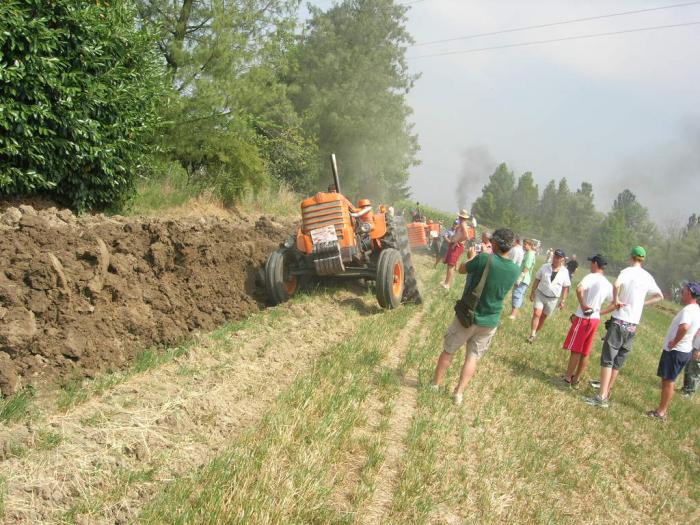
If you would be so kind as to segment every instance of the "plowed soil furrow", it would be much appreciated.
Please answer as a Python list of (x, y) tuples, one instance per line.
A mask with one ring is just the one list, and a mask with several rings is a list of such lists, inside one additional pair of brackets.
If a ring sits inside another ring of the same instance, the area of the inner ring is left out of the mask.
[[(6, 523), (52, 523), (63, 520), (87, 523), (121, 523), (135, 518), (143, 504), (166, 483), (207, 463), (237, 434), (257, 422), (275, 398), (298, 375), (308, 369), (323, 350), (348, 337), (366, 313), (377, 310), (372, 297), (365, 298), (344, 290), (329, 295), (309, 298), (265, 312), (250, 326), (238, 331), (207, 337), (186, 355), (169, 364), (134, 377), (98, 398), (92, 399), (65, 415), (50, 415), (29, 429), (15, 429), (27, 448), (26, 453), (0, 463), (0, 474), (5, 480)], [(52, 447), (41, 446), (41, 436), (49, 435), (57, 442)]]

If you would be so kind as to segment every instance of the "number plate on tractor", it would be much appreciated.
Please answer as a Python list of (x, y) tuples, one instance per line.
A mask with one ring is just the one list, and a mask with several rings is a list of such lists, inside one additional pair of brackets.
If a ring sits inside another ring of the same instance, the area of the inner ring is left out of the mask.
[(334, 225), (329, 225), (324, 227), (315, 229), (310, 231), (311, 236), (313, 244), (318, 244), (324, 242), (337, 241), (338, 239)]

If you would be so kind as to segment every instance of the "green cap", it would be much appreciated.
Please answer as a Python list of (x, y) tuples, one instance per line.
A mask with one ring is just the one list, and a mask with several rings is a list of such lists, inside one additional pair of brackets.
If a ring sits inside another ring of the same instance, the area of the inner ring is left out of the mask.
[(643, 247), (639, 246), (635, 246), (637, 247), (632, 248), (631, 253), (632, 256), (640, 257), (641, 258), (645, 258), (646, 256), (646, 251)]

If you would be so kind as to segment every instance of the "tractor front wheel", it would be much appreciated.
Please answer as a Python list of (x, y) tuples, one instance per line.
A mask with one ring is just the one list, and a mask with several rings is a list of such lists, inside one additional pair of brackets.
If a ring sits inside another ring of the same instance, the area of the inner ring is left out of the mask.
[(282, 248), (270, 254), (265, 265), (265, 285), (268, 298), (271, 304), (276, 305), (289, 300), (296, 292), (299, 287), (299, 280), (297, 276), (291, 275), (290, 271), (295, 259), (293, 254), (288, 249)]
[(404, 266), (401, 254), (399, 251), (393, 248), (386, 248), (380, 252), (377, 266), (376, 287), (376, 293), (378, 301), (381, 307), (388, 309), (392, 309), (396, 308), (401, 304), (404, 288)]

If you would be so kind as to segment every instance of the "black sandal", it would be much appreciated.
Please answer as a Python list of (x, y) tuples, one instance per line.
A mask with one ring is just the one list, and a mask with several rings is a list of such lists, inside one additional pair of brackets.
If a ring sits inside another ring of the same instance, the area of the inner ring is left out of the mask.
[(668, 416), (659, 414), (657, 410), (651, 410), (646, 413), (646, 415), (650, 418), (658, 421), (663, 422), (667, 421), (667, 417)]

